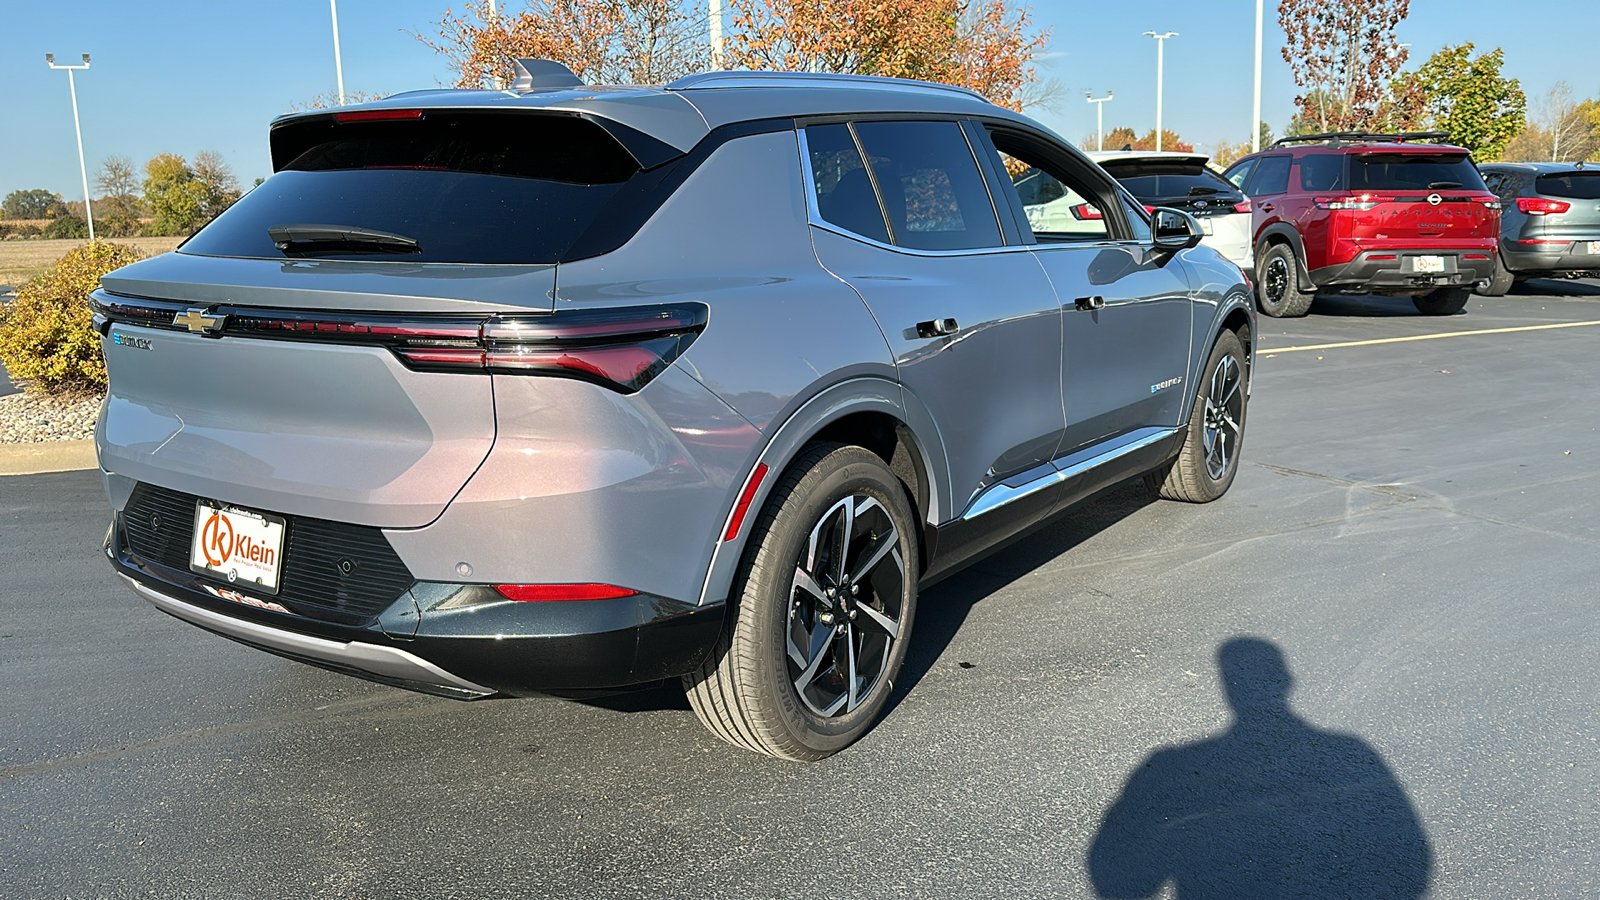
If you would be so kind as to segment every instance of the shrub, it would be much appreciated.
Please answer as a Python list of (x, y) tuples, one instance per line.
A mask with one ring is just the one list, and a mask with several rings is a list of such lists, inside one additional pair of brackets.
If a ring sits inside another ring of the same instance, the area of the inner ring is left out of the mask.
[(0, 310), (0, 360), (14, 378), (25, 380), (30, 391), (55, 395), (82, 394), (102, 390), (107, 382), (99, 335), (93, 330), (87, 296), (98, 285), (100, 276), (143, 257), (136, 248), (96, 240), (69, 252), (48, 271), (20, 287), (13, 302)]
[(66, 215), (52, 221), (43, 229), (42, 237), (46, 239), (82, 239), (88, 237), (88, 229), (85, 220), (75, 215)]

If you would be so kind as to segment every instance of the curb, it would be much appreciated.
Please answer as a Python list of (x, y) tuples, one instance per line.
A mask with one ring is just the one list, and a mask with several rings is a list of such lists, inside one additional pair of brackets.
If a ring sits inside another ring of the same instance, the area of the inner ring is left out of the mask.
[(26, 475), (94, 469), (98, 466), (93, 439), (36, 443), (26, 444), (0, 444), (0, 476)]

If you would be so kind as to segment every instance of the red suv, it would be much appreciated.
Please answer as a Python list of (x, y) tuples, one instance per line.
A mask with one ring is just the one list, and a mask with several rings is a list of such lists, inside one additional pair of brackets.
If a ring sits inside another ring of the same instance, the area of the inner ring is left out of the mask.
[(1466, 149), (1439, 143), (1447, 135), (1436, 132), (1389, 134), (1342, 132), (1280, 139), (1267, 150), (1243, 158), (1227, 170), (1224, 177), (1254, 200), (1253, 229), (1258, 303), (1262, 312), (1273, 317), (1304, 316), (1318, 292), (1409, 295), (1422, 314), (1450, 315), (1463, 309), (1474, 286), (1492, 277), (1501, 203), (1488, 190)]

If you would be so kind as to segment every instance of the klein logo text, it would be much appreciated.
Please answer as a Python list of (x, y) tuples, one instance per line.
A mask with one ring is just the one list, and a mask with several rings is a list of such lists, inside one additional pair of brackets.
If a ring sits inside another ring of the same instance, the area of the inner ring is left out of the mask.
[(1152, 394), (1157, 393), (1162, 390), (1175, 386), (1181, 383), (1183, 379), (1179, 376), (1156, 384), (1151, 385), (1150, 390)]
[(258, 543), (248, 535), (236, 534), (231, 522), (225, 514), (219, 511), (212, 514), (202, 527), (201, 548), (209, 566), (219, 567), (234, 557), (268, 567), (274, 566), (274, 550)]
[(146, 338), (130, 336), (119, 333), (113, 333), (111, 339), (114, 344), (148, 351), (153, 349), (150, 340)]

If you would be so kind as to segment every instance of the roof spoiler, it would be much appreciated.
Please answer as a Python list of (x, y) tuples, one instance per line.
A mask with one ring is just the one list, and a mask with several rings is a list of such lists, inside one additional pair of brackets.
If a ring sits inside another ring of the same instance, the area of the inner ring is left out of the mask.
[(584, 82), (565, 65), (557, 61), (537, 58), (513, 58), (512, 62), (516, 77), (509, 89), (518, 93), (583, 86)]
[(1270, 145), (1274, 148), (1290, 144), (1329, 141), (1337, 145), (1343, 142), (1387, 142), (1400, 143), (1411, 141), (1437, 142), (1448, 140), (1448, 133), (1437, 131), (1382, 133), (1358, 131), (1344, 131), (1303, 135), (1280, 138)]

